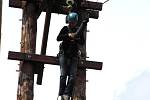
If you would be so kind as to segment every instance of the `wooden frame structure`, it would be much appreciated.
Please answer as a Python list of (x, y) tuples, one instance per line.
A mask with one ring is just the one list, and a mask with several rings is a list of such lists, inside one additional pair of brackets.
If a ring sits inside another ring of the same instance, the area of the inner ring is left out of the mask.
[[(67, 14), (69, 13), (65, 10), (64, 6), (66, 6), (66, 0), (9, 0), (9, 6), (12, 7), (19, 8), (23, 9), (22, 27), (21, 38), (21, 52), (14, 52), (10, 51), (8, 54), (8, 59), (16, 60), (20, 60), (20, 72), (18, 84), (17, 99), (18, 100), (33, 100), (34, 74), (38, 74), (37, 80), (37, 84), (41, 85), (42, 83), (44, 64), (48, 64), (59, 65), (57, 57), (51, 56), (46, 56), (47, 41), (48, 39), (49, 29), (50, 25), (51, 13)], [(102, 70), (102, 62), (91, 61), (87, 61), (86, 58), (86, 42), (85, 45), (80, 47), (83, 55), (82, 55), (84, 59), (82, 59), (79, 63), (76, 82), (73, 95), (72, 100), (86, 100), (86, 68), (91, 69)], [(74, 0), (77, 5), (77, 9), (76, 10), (79, 14), (79, 20), (78, 24), (79, 26), (82, 21), (82, 20), (88, 17), (97, 19), (99, 16), (99, 12), (100, 10), (101, 12), (103, 3), (94, 2), (83, 0)], [(37, 25), (37, 20), (40, 15), (42, 11), (46, 12), (45, 23), (43, 32), (43, 36), (41, 50), (41, 54), (39, 55), (35, 54), (36, 52), (36, 45)], [(86, 37), (86, 31), (85, 29), (84, 33), (85, 39)]]

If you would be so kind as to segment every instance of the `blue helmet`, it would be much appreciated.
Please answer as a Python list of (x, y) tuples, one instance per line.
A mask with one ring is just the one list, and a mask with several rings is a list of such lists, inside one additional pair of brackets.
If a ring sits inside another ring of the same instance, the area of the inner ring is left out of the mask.
[(78, 20), (78, 14), (74, 12), (72, 12), (68, 14), (66, 18), (66, 22), (68, 23), (69, 22), (77, 22)]

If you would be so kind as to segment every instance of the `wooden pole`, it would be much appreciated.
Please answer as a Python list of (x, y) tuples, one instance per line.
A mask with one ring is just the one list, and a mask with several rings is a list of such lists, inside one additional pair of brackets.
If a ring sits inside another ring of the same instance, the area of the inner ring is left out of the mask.
[[(46, 15), (45, 22), (43, 35), (42, 42), (41, 51), (41, 55), (46, 55), (47, 42), (48, 40), (49, 28), (50, 24), (51, 14), (48, 10), (46, 13)], [(44, 68), (44, 64), (41, 64), (40, 68), (38, 69), (40, 69), (37, 77), (37, 84), (40, 85), (42, 84), (42, 80)]]
[(0, 0), (0, 50), (1, 48), (1, 31), (2, 19), (2, 0)]
[(49, 28), (50, 24), (51, 14), (50, 12), (46, 12), (45, 24), (44, 29), (42, 42), (41, 53), (41, 55), (45, 55), (46, 53), (47, 44), (48, 38)]
[[(86, 100), (86, 68), (82, 67), (84, 68), (78, 68), (76, 79), (75, 88), (74, 86), (73, 100)], [(82, 53), (81, 57), (82, 56), (85, 61), (86, 59), (86, 32), (87, 28), (86, 27), (83, 33), (85, 40), (85, 44), (82, 46), (80, 46), (80, 49)], [(85, 19), (86, 16), (87, 18), (87, 13), (84, 11), (80, 11), (79, 14), (79, 26), (80, 24), (81, 23), (83, 19)]]
[[(46, 10), (46, 14), (44, 28), (42, 42), (41, 51), (41, 55), (46, 55), (47, 44), (49, 32), (50, 23), (51, 17), (51, 12), (53, 1), (54, 0), (51, 1), (47, 0), (49, 1), (44, 0), (46, 1), (42, 1), (45, 2)], [(37, 82), (38, 85), (42, 85), (42, 81), (44, 68), (44, 63), (42, 63), (39, 67), (38, 69)]]
[[(22, 29), (21, 46), (21, 52), (32, 54), (34, 54), (36, 49), (36, 42), (37, 26), (36, 11), (36, 9), (35, 4), (31, 1), (23, 8), (23, 12)], [(17, 96), (17, 100), (33, 100), (34, 92), (33, 94), (34, 80), (34, 64), (32, 62), (24, 61), (20, 63), (20, 69), (19, 78), (18, 87)], [(30, 56), (27, 57), (30, 58)]]

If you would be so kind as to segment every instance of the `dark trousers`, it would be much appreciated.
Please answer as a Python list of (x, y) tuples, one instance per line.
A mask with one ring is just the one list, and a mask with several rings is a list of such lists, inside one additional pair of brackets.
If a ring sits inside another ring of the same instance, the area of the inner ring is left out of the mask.
[(75, 82), (76, 75), (77, 71), (78, 57), (68, 57), (62, 54), (60, 55), (59, 55), (60, 71), (60, 83), (59, 92), (59, 96), (63, 95), (67, 95), (71, 97), (72, 95), (73, 90)]

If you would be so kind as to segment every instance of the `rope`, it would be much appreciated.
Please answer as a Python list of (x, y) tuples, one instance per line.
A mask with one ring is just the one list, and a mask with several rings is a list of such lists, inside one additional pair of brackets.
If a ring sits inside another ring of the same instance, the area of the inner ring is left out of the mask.
[(110, 0), (107, 0), (103, 2), (103, 4), (109, 1)]

